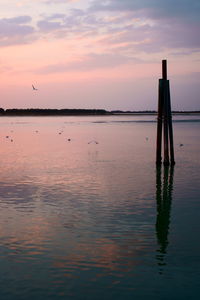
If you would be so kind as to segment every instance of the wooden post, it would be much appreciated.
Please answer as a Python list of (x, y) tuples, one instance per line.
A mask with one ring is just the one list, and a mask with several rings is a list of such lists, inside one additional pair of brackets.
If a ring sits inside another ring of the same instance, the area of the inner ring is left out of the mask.
[[(169, 80), (167, 80), (167, 62), (166, 60), (162, 60), (162, 79), (159, 79), (158, 102), (158, 109), (157, 130), (157, 134), (156, 163), (157, 165), (161, 164), (162, 160), (162, 129), (163, 127), (164, 153), (164, 165), (167, 166), (171, 163), (173, 166), (175, 163), (174, 157), (173, 134), (172, 122), (171, 111), (171, 104), (170, 93)], [(169, 141), (170, 143), (170, 162), (169, 159)]]
[(164, 82), (164, 92), (163, 90), (164, 98), (164, 165), (167, 166), (169, 165), (169, 146), (168, 142), (169, 138), (168, 131), (169, 126), (168, 119), (168, 101), (167, 84), (167, 80), (163, 80)]
[(162, 79), (159, 79), (159, 83), (158, 98), (158, 108), (157, 125), (157, 144), (156, 159), (156, 163), (157, 165), (161, 164), (162, 160), (161, 151), (162, 153), (162, 134), (163, 110), (163, 83)]
[(174, 154), (174, 150), (173, 135), (172, 118), (171, 109), (171, 105), (170, 88), (169, 81), (168, 79), (167, 84), (168, 101), (168, 119), (169, 133), (170, 149), (171, 164), (174, 165), (175, 163)]
[(167, 60), (162, 60), (162, 79), (167, 80)]

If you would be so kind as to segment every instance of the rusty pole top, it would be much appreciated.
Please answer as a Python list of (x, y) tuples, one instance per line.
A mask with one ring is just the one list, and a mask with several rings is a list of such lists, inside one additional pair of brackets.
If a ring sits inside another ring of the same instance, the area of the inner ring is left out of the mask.
[(162, 60), (162, 79), (167, 80), (167, 60)]

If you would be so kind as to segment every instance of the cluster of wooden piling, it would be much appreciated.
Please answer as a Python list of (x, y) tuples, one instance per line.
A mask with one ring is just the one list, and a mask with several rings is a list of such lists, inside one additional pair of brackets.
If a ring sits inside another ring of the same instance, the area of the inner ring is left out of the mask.
[(156, 160), (156, 164), (159, 165), (162, 163), (162, 134), (163, 132), (164, 150), (164, 159), (163, 164), (166, 166), (175, 164), (174, 155), (173, 133), (172, 120), (171, 105), (169, 80), (167, 80), (167, 61), (163, 59), (162, 64), (162, 79), (159, 79), (158, 102), (158, 109), (157, 132), (157, 139)]

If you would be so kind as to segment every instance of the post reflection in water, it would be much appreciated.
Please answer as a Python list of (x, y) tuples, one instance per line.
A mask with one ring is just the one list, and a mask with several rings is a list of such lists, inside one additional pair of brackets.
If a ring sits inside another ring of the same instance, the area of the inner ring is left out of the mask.
[[(158, 265), (161, 267), (160, 272), (161, 275), (163, 271), (163, 266), (166, 266), (165, 260), (165, 256), (167, 252), (167, 247), (169, 243), (169, 237), (168, 239), (169, 233), (171, 208), (172, 198), (173, 184), (174, 170), (174, 166), (164, 166), (162, 171), (162, 166), (157, 166), (156, 173), (156, 194), (157, 208), (156, 231), (157, 241), (159, 245), (159, 249), (158, 250), (159, 254), (157, 255)], [(162, 178), (162, 172), (163, 174), (163, 181)]]

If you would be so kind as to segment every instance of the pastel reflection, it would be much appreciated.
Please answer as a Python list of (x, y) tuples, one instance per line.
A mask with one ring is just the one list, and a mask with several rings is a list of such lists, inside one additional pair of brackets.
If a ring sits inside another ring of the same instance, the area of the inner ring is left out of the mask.
[[(186, 283), (197, 292), (198, 272), (193, 269), (193, 256), (197, 257), (199, 253), (198, 244), (193, 242), (198, 233), (198, 227), (194, 226), (198, 220), (199, 194), (198, 171), (199, 167), (198, 152), (200, 148), (200, 141), (195, 138), (198, 134), (200, 122), (185, 122), (175, 118), (174, 127), (176, 141), (184, 139), (184, 147), (179, 147), (179, 141), (175, 145), (175, 150), (178, 154), (175, 169), (155, 170), (155, 143), (156, 121), (155, 116), (107, 116), (103, 117), (60, 117), (0, 118), (0, 215), (0, 233), (1, 293), (2, 299), (44, 299), (83, 299), (83, 295), (88, 299), (146, 299), (147, 295), (151, 299), (159, 299), (160, 295), (164, 297), (166, 288), (170, 285), (175, 286), (177, 281), (169, 276), (174, 272), (186, 280), (183, 274), (189, 274), (192, 268), (195, 275), (192, 282)], [(187, 265), (181, 263), (186, 256), (190, 258)], [(99, 144), (88, 142), (96, 139)], [(181, 287), (177, 292), (183, 296)], [(168, 293), (173, 300), (173, 291)], [(193, 157), (188, 155), (191, 150)], [(184, 166), (179, 162), (184, 160)]]

